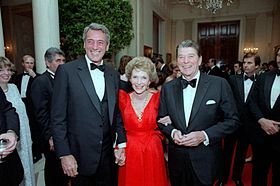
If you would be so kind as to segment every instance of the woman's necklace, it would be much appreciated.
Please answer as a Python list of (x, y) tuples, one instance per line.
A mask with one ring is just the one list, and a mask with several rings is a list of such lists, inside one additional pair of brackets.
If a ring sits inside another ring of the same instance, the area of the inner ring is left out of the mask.
[[(148, 101), (149, 95), (148, 91), (146, 94), (145, 100), (144, 98), (143, 104), (139, 104), (140, 102), (137, 103), (136, 100), (135, 96), (133, 96), (134, 94), (131, 95), (131, 99), (132, 105), (134, 109), (137, 116), (139, 122), (142, 122), (143, 113), (146, 105)], [(142, 103), (142, 100), (141, 101)]]

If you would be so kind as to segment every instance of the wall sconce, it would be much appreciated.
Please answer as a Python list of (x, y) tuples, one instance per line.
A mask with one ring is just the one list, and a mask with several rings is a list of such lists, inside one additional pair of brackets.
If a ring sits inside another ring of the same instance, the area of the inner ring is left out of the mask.
[(12, 51), (12, 47), (8, 45), (4, 46), (4, 49), (6, 53), (11, 53)]
[(258, 53), (258, 50), (260, 49), (256, 48), (244, 48), (243, 50), (244, 54), (253, 53), (254, 54)]

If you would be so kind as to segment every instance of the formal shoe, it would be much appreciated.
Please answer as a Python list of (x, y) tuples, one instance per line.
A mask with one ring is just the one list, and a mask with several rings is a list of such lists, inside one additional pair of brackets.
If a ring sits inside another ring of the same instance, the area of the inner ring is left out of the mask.
[(243, 182), (241, 180), (237, 180), (235, 181), (234, 181), (236, 185), (237, 186), (244, 186)]

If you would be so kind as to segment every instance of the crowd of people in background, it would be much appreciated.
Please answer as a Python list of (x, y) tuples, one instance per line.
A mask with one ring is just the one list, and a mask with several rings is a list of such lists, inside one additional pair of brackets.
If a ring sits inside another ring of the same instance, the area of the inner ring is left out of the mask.
[[(272, 186), (280, 186), (280, 114), (280, 47), (275, 49), (275, 60), (263, 64), (258, 53), (246, 53), (242, 60), (231, 64), (218, 64), (218, 59), (212, 58), (204, 60), (199, 45), (191, 40), (182, 41), (176, 48), (176, 61), (165, 63), (162, 57), (158, 56), (151, 58), (125, 55), (121, 57), (117, 71), (105, 64), (103, 58), (110, 45), (110, 32), (104, 25), (93, 23), (84, 28), (83, 37), (85, 54), (73, 61), (65, 63), (65, 53), (57, 47), (48, 48), (44, 55), (46, 70), (42, 75), (34, 71), (35, 59), (30, 55), (24, 55), (22, 59), (23, 73), (16, 74), (15, 66), (7, 57), (0, 57), (0, 142), (9, 142), (5, 150), (0, 149), (0, 185), (9, 186), (23, 185), (28, 186), (35, 186), (34, 164), (40, 160), (43, 154), (45, 158), (44, 174), (46, 186), (83, 186), (98, 185), (141, 186), (145, 185), (176, 186), (183, 186), (187, 185), (198, 186), (224, 185), (232, 179), (237, 186), (243, 186), (242, 176), (248, 148), (252, 146), (252, 186), (266, 186), (270, 166), (272, 163)], [(229, 173), (233, 164), (233, 169), (231, 179)]]

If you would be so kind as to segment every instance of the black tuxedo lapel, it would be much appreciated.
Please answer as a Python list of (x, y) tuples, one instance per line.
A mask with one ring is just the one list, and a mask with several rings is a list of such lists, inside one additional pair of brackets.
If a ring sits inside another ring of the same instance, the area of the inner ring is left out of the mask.
[(90, 74), (89, 70), (87, 66), (85, 58), (82, 58), (81, 64), (78, 67), (78, 74), (90, 98), (94, 106), (101, 115), (100, 101), (97, 94), (92, 80)]
[[(106, 90), (115, 91), (117, 91), (114, 83), (115, 81), (111, 70), (105, 65), (105, 69), (104, 73)], [(110, 122), (112, 125), (113, 121), (113, 117), (115, 108), (116, 100), (116, 93), (114, 92), (107, 92), (108, 106)]]
[(244, 88), (244, 83), (243, 74), (238, 75), (236, 77), (236, 81), (240, 96), (242, 103), (246, 102), (245, 101)]
[(176, 114), (179, 121), (179, 124), (185, 131), (186, 127), (186, 121), (184, 112), (184, 108), (183, 91), (182, 86), (180, 81), (182, 77), (176, 79), (176, 83), (174, 83), (171, 96), (173, 96), (175, 101), (175, 106), (174, 110)]
[(265, 103), (267, 104), (268, 108), (271, 108), (270, 98), (271, 96), (271, 92), (273, 81), (274, 83), (275, 74), (271, 75), (269, 75), (265, 80), (264, 84), (264, 88), (265, 94), (264, 93), (265, 99)]
[(201, 103), (207, 91), (209, 84), (208, 80), (207, 79), (205, 74), (201, 72), (199, 82), (197, 83), (197, 87), (196, 94), (194, 100), (190, 117), (189, 124), (191, 124), (193, 119), (194, 119), (199, 110)]

